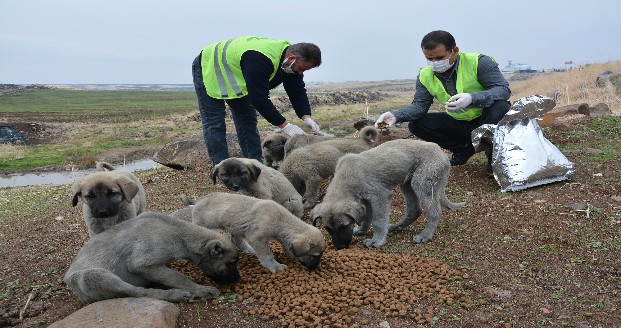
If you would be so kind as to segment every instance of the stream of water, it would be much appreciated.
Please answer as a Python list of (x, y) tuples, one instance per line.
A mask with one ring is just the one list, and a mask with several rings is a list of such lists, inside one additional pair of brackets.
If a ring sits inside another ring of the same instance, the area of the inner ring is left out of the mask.
[[(0, 177), (0, 188), (48, 184), (49, 185), (71, 184), (79, 177), (95, 172), (95, 169), (90, 169), (86, 170), (81, 170), (57, 172), (47, 172), (39, 174), (25, 174)], [(115, 165), (115, 169), (133, 172), (134, 171), (154, 168), (160, 164), (157, 163), (150, 159), (147, 159), (129, 163), (122, 165)]]

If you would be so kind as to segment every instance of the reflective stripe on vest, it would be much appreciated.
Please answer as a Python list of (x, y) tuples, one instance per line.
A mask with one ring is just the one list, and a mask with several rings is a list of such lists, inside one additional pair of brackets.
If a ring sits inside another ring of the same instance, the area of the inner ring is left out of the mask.
[[(486, 89), (478, 81), (477, 77), (478, 65), (478, 59), (480, 55), (476, 53), (467, 53), (459, 52), (459, 64), (457, 69), (456, 84), (457, 93), (472, 93), (481, 91)], [(420, 81), (430, 93), (435, 98), (443, 104), (445, 104), (451, 96), (446, 91), (441, 81), (434, 73), (431, 67), (427, 66), (420, 71), (419, 77)], [(447, 111), (446, 113), (455, 119), (468, 121), (476, 119), (482, 114), (483, 107), (468, 107), (467, 109), (456, 113)]]
[(269, 78), (271, 80), (275, 75), (280, 65), (280, 59), (285, 48), (291, 44), (287, 41), (250, 36), (221, 41), (207, 46), (203, 50), (201, 60), (203, 79), (207, 94), (212, 97), (218, 99), (228, 99), (239, 98), (247, 95), (248, 93), (245, 80), (242, 73), (240, 64), (242, 55), (247, 51), (252, 50), (257, 51), (263, 54), (271, 60), (273, 66), (273, 70)]

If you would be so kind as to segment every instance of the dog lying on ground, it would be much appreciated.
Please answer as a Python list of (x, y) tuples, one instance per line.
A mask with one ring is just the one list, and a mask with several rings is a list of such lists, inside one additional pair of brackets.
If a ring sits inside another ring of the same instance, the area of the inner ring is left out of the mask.
[[(427, 211), (427, 223), (423, 231), (413, 237), (413, 243), (423, 243), (431, 239), (438, 225), (443, 207), (453, 210), (462, 207), (466, 203), (452, 203), (446, 198), (445, 190), (450, 171), (450, 161), (437, 144), (411, 139), (400, 139), (386, 142), (374, 148), (358, 154), (347, 154), (339, 160), (335, 174), (327, 189), (323, 201), (312, 210), (311, 215), (314, 225), (319, 218), (329, 233), (334, 244), (337, 249), (349, 247), (353, 235), (365, 234), (371, 224), (373, 228), (373, 237), (362, 242), (365, 246), (377, 248), (385, 244), (388, 232), (404, 229), (421, 215), (421, 202)], [(392, 191), (395, 186), (399, 186), (405, 200), (406, 214), (400, 221), (393, 225), (389, 224)]]
[(302, 197), (296, 190), (288, 179), (280, 172), (272, 168), (262, 164), (258, 161), (254, 159), (240, 158), (229, 158), (224, 160), (214, 167), (211, 173), (211, 177), (215, 185), (218, 177), (229, 190), (238, 191), (245, 195), (251, 196), (262, 199), (270, 199), (282, 205), (288, 210), (296, 216), (300, 218), (304, 215), (304, 211), (302, 203)]
[[(111, 298), (130, 297), (148, 297), (173, 302), (183, 302), (195, 297), (213, 298), (219, 296), (219, 290), (213, 287), (196, 284), (189, 277), (168, 267), (173, 260), (182, 259), (197, 266), (209, 277), (219, 284), (235, 282), (240, 278), (237, 268), (238, 252), (234, 244), (223, 234), (159, 213), (145, 212), (137, 217), (120, 223), (90, 238), (78, 252), (64, 277), (64, 281), (82, 301), (89, 303)], [(148, 288), (156, 284), (163, 285), (169, 289)]]
[(274, 162), (278, 162), (283, 160), (284, 156), (284, 146), (286, 142), (289, 138), (289, 136), (283, 133), (274, 133), (265, 137), (264, 141), (262, 143), (262, 152), (263, 160), (265, 165), (271, 167), (273, 166)]
[(284, 251), (289, 257), (298, 261), (301, 265), (310, 270), (319, 268), (322, 255), (326, 247), (325, 239), (319, 229), (302, 221), (279, 204), (271, 200), (258, 199), (245, 195), (215, 192), (205, 196), (197, 202), (192, 211), (192, 222), (197, 225), (211, 229), (222, 229), (231, 233), (233, 243), (238, 246), (240, 250), (255, 254), (262, 265), (273, 273), (288, 267), (276, 261), (268, 243), (271, 240), (277, 240), (282, 246)]
[(104, 162), (97, 162), (97, 172), (77, 179), (72, 186), (72, 207), (77, 206), (78, 200), (82, 198), (83, 206), (83, 217), (91, 237), (121, 222), (134, 217), (146, 210), (146, 197), (144, 189), (138, 178), (133, 174), (127, 171), (115, 170), (113, 166)]
[(348, 153), (358, 153), (372, 148), (376, 142), (379, 134), (378, 130), (372, 126), (367, 126), (360, 131), (358, 138), (344, 139), (333, 139), (307, 145), (295, 150), (286, 156), (279, 170), (287, 177), (298, 192), (306, 198), (303, 204), (305, 209), (314, 206), (317, 201), (322, 180), (328, 178), (333, 175), (338, 160), (344, 155)]

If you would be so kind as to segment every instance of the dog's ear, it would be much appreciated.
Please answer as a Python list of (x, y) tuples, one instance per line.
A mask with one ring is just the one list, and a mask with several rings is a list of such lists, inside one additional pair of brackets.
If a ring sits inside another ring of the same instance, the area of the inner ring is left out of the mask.
[(364, 217), (366, 211), (366, 207), (362, 204), (357, 202), (352, 201), (348, 201), (343, 204), (343, 206), (342, 213), (343, 213), (351, 217), (356, 223), (356, 224), (361, 225), (362, 218)]
[(268, 140), (263, 143), (263, 148), (269, 148), (271, 146), (272, 142), (271, 140)]
[(252, 181), (257, 181), (258, 178), (261, 173), (261, 169), (257, 165), (251, 164), (247, 165), (251, 178)]
[(220, 167), (220, 165), (218, 164), (212, 169), (211, 174), (211, 178), (213, 182), (214, 186), (216, 184), (216, 180)]
[(304, 255), (308, 253), (313, 245), (312, 242), (308, 236), (302, 234), (299, 234), (295, 235), (291, 244), (291, 252), (295, 257), (299, 257)]
[(81, 179), (77, 179), (72, 186), (72, 192), (73, 196), (72, 201), (72, 207), (78, 206), (77, 205), (78, 201), (81, 196), (81, 193), (82, 183)]
[(212, 258), (219, 258), (223, 256), (226, 252), (226, 249), (220, 240), (214, 239), (210, 240), (209, 240), (204, 244), (203, 249), (203, 254), (208, 254)]
[(125, 175), (120, 175), (116, 178), (116, 182), (120, 189), (123, 195), (125, 200), (129, 203), (131, 203), (133, 198), (138, 194), (139, 188), (136, 183)]

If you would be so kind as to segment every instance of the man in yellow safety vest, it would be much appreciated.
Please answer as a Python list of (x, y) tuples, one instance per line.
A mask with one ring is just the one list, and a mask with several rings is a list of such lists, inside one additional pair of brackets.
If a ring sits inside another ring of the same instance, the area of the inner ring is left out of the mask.
[(280, 127), (289, 136), (305, 133), (300, 127), (287, 121), (270, 100), (269, 95), (271, 90), (282, 84), (297, 115), (312, 131), (318, 132), (321, 128), (311, 117), (311, 110), (303, 78), (303, 72), (321, 65), (321, 53), (319, 48), (311, 43), (300, 43), (292, 44), (287, 41), (254, 36), (246, 36), (221, 41), (206, 46), (195, 59), (192, 66), (193, 80), (202, 122), (204, 138), (210, 159), (214, 166), (229, 156), (226, 138), (225, 103), (229, 106), (237, 134), (238, 140), (243, 157), (262, 160), (261, 141), (257, 125), (258, 121), (257, 112), (271, 124)]
[[(471, 139), (471, 131), (484, 124), (497, 124), (510, 109), (509, 98), (511, 94), (508, 83), (502, 74), (493, 58), (482, 54), (460, 52), (453, 37), (449, 32), (438, 30), (429, 33), (423, 37), (421, 44), (422, 51), (427, 60), (428, 66), (420, 70), (416, 84), (415, 96), (412, 103), (402, 108), (381, 114), (375, 125), (383, 122), (391, 126), (398, 122), (409, 121), (408, 129), (420, 139), (436, 143), (445, 149), (452, 151), (451, 165), (464, 165), (475, 152)], [(445, 110), (438, 112), (428, 112), (435, 99), (443, 104)], [(486, 173), (488, 177), (492, 177), (491, 158), (491, 148), (486, 151), (487, 160)]]

